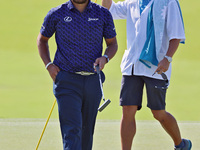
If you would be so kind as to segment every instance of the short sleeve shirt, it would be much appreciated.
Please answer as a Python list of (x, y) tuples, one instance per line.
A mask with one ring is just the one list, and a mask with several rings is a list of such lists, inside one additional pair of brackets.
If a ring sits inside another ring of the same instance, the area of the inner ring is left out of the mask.
[(89, 2), (84, 12), (80, 13), (74, 6), (71, 1), (69, 1), (57, 7), (50, 10), (46, 16), (40, 31), (43, 36), (47, 37), (51, 37), (55, 32), (55, 37), (57, 45), (57, 49), (54, 60), (54, 64), (55, 64), (61, 69), (72, 73), (81, 71), (94, 72), (93, 64), (97, 58), (102, 56), (102, 50), (103, 38), (107, 39), (114, 38), (116, 35), (115, 29), (112, 17), (109, 11), (105, 8), (99, 5), (92, 2)]
[[(127, 49), (124, 53), (121, 64), (121, 71), (123, 75), (133, 75), (131, 74), (142, 76), (146, 76), (151, 78), (162, 79), (162, 77), (158, 74), (152, 75), (158, 67), (153, 65), (152, 64), (151, 68), (146, 67), (143, 63), (139, 61), (139, 58), (145, 43), (146, 39), (147, 19), (151, 5), (155, 0), (151, 0), (140, 15), (140, 9), (139, 0), (124, 0), (126, 1), (116, 3), (113, 1), (111, 6), (110, 11), (114, 19), (127, 19), (126, 27), (127, 25)], [(169, 45), (169, 41), (172, 39), (179, 39), (184, 42), (185, 36), (184, 27), (181, 14), (179, 10), (179, 6), (178, 5), (177, 0), (169, 0), (167, 7), (163, 9), (163, 13), (166, 17), (164, 32), (160, 53), (158, 57), (160, 62), (163, 59), (167, 52)], [(171, 63), (167, 72), (165, 72), (169, 80), (171, 76)]]

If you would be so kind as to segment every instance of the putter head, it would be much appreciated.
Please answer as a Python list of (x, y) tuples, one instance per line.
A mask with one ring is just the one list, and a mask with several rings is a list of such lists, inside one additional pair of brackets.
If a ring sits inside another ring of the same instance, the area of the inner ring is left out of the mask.
[(100, 112), (111, 102), (109, 99), (105, 101), (98, 109), (99, 113)]

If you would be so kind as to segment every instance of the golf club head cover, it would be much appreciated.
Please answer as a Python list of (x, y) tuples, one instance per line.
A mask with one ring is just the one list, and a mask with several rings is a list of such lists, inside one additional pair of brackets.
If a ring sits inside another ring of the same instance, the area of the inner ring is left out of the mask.
[(99, 113), (100, 112), (111, 102), (109, 99), (105, 101), (98, 109)]

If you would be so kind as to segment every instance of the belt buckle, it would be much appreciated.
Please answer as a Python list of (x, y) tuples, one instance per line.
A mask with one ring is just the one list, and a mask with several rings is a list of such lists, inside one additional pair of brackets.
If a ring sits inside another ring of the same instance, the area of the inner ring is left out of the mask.
[(79, 71), (81, 72), (76, 72), (76, 74), (80, 74), (81, 75), (86, 76), (94, 74), (95, 73), (83, 71)]

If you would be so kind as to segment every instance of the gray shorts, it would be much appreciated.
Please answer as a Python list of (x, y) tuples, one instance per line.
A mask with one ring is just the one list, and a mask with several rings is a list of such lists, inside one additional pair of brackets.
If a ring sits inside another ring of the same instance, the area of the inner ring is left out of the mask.
[[(141, 76), (137, 76), (134, 75), (130, 76), (123, 76), (122, 79), (121, 87), (120, 100), (120, 104), (121, 106), (128, 105), (136, 105), (138, 106), (138, 110), (140, 110), (142, 106), (142, 100), (144, 84), (146, 86), (147, 98), (147, 107), (148, 107), (152, 110), (164, 110), (165, 108), (166, 102), (165, 104), (166, 88), (166, 82), (163, 80), (155, 79), (147, 77)], [(161, 87), (165, 87), (164, 89)]]

